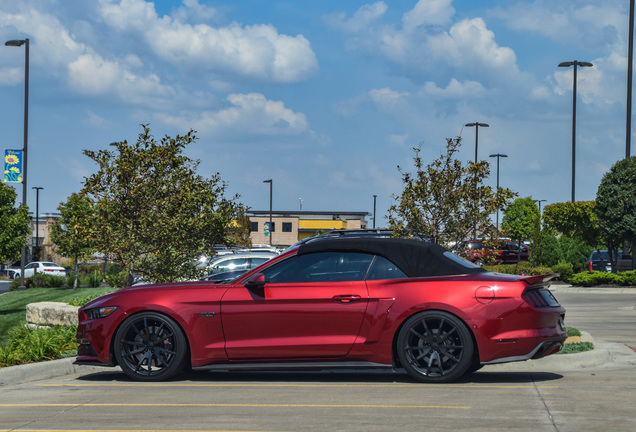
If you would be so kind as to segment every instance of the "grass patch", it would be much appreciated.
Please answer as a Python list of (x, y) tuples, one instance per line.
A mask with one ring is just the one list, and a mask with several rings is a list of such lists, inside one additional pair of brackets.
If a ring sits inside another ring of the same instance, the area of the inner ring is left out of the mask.
[(51, 301), (71, 303), (78, 303), (78, 298), (85, 302), (89, 299), (105, 294), (114, 290), (111, 286), (105, 288), (82, 288), (78, 289), (64, 288), (31, 288), (21, 291), (14, 291), (6, 293), (0, 296), (0, 348), (5, 347), (11, 338), (9, 332), (15, 328), (23, 326), (25, 322), (26, 310), (26, 304), (47, 301)]
[[(569, 354), (582, 352), (589, 351), (594, 349), (593, 343), (589, 342), (577, 342), (575, 343), (566, 343), (558, 354)], [(576, 336), (580, 337), (581, 333), (578, 329), (571, 327), (566, 327), (567, 336), (570, 337)]]
[(60, 326), (43, 329), (34, 329), (26, 327), (23, 325), (15, 328), (8, 332), (9, 339), (5, 347), (0, 349), (0, 367), (16, 365), (51, 360), (63, 357), (63, 353), (76, 352), (77, 344), (75, 341), (77, 326)]
[(594, 349), (593, 343), (589, 342), (581, 342), (579, 343), (569, 343), (565, 344), (562, 350), (557, 354), (569, 354), (582, 352), (589, 351)]

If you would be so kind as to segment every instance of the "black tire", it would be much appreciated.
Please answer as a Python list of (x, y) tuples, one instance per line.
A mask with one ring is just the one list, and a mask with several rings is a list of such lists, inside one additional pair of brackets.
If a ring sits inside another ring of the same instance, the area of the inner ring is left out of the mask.
[(467, 372), (473, 361), (474, 345), (470, 332), (464, 323), (454, 315), (441, 311), (423, 311), (409, 318), (401, 328), (397, 341), (397, 354), (401, 365), (413, 379), (420, 382), (433, 383), (443, 383), (457, 380)]
[(154, 312), (141, 312), (130, 317), (124, 321), (116, 333), (114, 341), (114, 350), (117, 361), (124, 373), (131, 378), (138, 381), (161, 381), (170, 379), (182, 371), (186, 360), (188, 351), (186, 339), (181, 329), (174, 320), (162, 314)]

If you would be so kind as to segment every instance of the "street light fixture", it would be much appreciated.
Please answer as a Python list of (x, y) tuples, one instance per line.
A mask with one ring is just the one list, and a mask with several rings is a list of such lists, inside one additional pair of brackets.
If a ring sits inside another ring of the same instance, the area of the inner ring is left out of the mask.
[(589, 62), (580, 62), (575, 60), (570, 62), (563, 62), (558, 65), (560, 67), (567, 67), (574, 66), (573, 73), (573, 97), (572, 120), (572, 169), (571, 202), (575, 202), (575, 156), (576, 118), (576, 105), (577, 83), (577, 67), (591, 67), (594, 65)]
[[(23, 148), (22, 184), (23, 188), (23, 205), (27, 207), (27, 168), (28, 146), (28, 105), (29, 83), (29, 39), (27, 38), (23, 40), (10, 40), (5, 42), (5, 46), (10, 46), (19, 47), (23, 45), (25, 46), (25, 74), (24, 97), (24, 131), (23, 135), (24, 139)], [(22, 290), (26, 289), (24, 278), (24, 272), (26, 260), (27, 245), (22, 249), (21, 258), (21, 272), (19, 289)]]
[(270, 187), (270, 197), (269, 220), (270, 218), (269, 225), (269, 241), (270, 247), (272, 244), (272, 231), (273, 233), (272, 226), (272, 195), (273, 183), (272, 179), (267, 179), (269, 180), (264, 180), (263, 183), (269, 183)]
[(543, 199), (541, 200), (534, 200), (538, 205), (540, 216), (541, 214), (541, 202), (545, 202), (548, 200)]
[(478, 159), (478, 131), (479, 127), (489, 127), (489, 125), (485, 123), (473, 122), (475, 123), (469, 123), (464, 125), (467, 127), (475, 127), (476, 132), (475, 135), (475, 164), (477, 163)]
[[(495, 154), (492, 154), (488, 156), (491, 157), (496, 157), (497, 159), (496, 174), (496, 181), (497, 195), (499, 191), (499, 172), (500, 158), (505, 157), (507, 158), (508, 156), (504, 154), (500, 154), (499, 153)], [(499, 229), (499, 206), (497, 207), (496, 218), (496, 227), (497, 235), (498, 237)]]
[(36, 223), (35, 250), (33, 254), (34, 256), (34, 261), (40, 261), (40, 252), (39, 229), (39, 191), (45, 188), (41, 187), (32, 187), (32, 189), (36, 190), (36, 212), (35, 219)]

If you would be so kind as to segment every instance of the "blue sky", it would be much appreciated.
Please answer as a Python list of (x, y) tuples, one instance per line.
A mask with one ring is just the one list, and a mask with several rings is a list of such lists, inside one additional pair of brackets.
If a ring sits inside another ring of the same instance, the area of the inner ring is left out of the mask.
[[(5, 40), (30, 38), (30, 70), (28, 204), (35, 210), (35, 186), (40, 186), (40, 213), (53, 212), (96, 168), (81, 150), (99, 150), (116, 141), (135, 141), (145, 123), (157, 138), (196, 131), (199, 139), (188, 151), (189, 157), (201, 160), (200, 175), (209, 176), (217, 172), (229, 183), (228, 193), (241, 195), (240, 201), (256, 211), (269, 209), (269, 186), (262, 180), (273, 179), (273, 207), (280, 210), (302, 210), (373, 211), (373, 195), (377, 195), (377, 226), (385, 225), (386, 210), (403, 188), (397, 167), (412, 168), (413, 147), (422, 145), (422, 156), (428, 164), (444, 151), (446, 139), (462, 135), (461, 160), (474, 159), (475, 129), (461, 126), (474, 121), (491, 125), (479, 130), (479, 158), (493, 161), (489, 184), (496, 185), (495, 152), (509, 155), (500, 163), (500, 184), (525, 197), (546, 200), (543, 205), (571, 200), (572, 68), (557, 68), (559, 62), (577, 60), (595, 64), (578, 72), (576, 200), (593, 200), (603, 174), (625, 154), (626, 78), (629, 1), (607, 0), (491, 0), (400, 0), (379, 2), (320, 0), (151, 1), (139, 0), (0, 0), (0, 37)], [(0, 150), (23, 147), (24, 48), (0, 46)]]

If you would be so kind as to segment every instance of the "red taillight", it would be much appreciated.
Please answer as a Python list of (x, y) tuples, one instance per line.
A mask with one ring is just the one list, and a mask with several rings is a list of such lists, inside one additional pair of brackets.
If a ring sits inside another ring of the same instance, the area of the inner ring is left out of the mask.
[(522, 295), (522, 297), (526, 302), (535, 307), (538, 308), (559, 307), (560, 306), (558, 302), (552, 293), (548, 289), (542, 288), (538, 289), (537, 288), (533, 289), (526, 289)]

